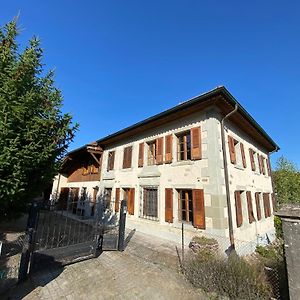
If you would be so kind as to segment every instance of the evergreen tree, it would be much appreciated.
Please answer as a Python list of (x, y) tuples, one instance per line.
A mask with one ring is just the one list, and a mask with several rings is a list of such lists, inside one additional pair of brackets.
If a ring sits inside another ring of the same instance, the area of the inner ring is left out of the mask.
[(40, 194), (52, 180), (53, 176), (57, 173), (62, 159), (70, 142), (72, 141), (78, 125), (72, 125), (72, 117), (68, 114), (63, 114), (61, 110), (62, 106), (62, 98), (61, 91), (54, 87), (54, 71), (44, 73), (42, 61), (43, 51), (37, 38), (32, 38), (24, 51), (20, 52), (16, 39), (18, 34), (17, 19), (0, 28), (0, 222), (6, 219), (17, 217), (26, 207), (29, 201)]

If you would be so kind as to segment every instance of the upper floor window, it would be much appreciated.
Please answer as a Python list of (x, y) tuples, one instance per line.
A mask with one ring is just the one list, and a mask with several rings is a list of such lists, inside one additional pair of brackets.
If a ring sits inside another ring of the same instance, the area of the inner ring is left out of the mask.
[(147, 165), (154, 165), (156, 161), (156, 141), (152, 141), (147, 143), (148, 150), (147, 161)]
[(110, 151), (108, 154), (108, 163), (107, 168), (108, 172), (109, 170), (113, 170), (114, 168), (115, 155), (115, 151)]
[(202, 155), (201, 142), (201, 127), (195, 127), (193, 128), (192, 128), (188, 131), (178, 134), (177, 135), (177, 159), (178, 161), (185, 160), (190, 160), (190, 159), (194, 160), (201, 159)]
[(177, 135), (177, 142), (178, 140), (177, 149), (177, 160), (179, 161), (186, 160), (190, 160), (191, 158), (191, 136), (190, 131), (186, 131), (188, 132), (181, 133)]
[(242, 167), (246, 168), (246, 162), (243, 143), (237, 140), (230, 136), (228, 136), (228, 140), (230, 156), (231, 163), (236, 165)]
[(129, 147), (124, 148), (123, 165), (123, 169), (127, 168), (131, 168), (132, 164), (132, 146), (127, 146)]

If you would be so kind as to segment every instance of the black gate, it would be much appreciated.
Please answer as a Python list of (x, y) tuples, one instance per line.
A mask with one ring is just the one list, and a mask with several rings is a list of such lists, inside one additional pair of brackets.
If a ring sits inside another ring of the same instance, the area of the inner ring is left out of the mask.
[(27, 228), (27, 242), (23, 250), (20, 267), (19, 276), (20, 280), (24, 279), (27, 275), (29, 264), (31, 273), (42, 268), (51, 266), (61, 266), (83, 260), (99, 256), (102, 251), (109, 250), (124, 250), (124, 240), (126, 209), (126, 203), (122, 200), (120, 213), (116, 213), (112, 210), (108, 209), (107, 205), (102, 201), (97, 202), (85, 201), (78, 201), (69, 203), (67, 207), (61, 207), (56, 204), (48, 206), (44, 206), (38, 203), (33, 203), (30, 209)]

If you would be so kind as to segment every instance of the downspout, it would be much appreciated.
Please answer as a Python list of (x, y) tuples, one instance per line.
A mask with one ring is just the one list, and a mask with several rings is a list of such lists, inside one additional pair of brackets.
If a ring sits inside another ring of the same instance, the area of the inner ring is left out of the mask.
[[(275, 149), (268, 154), (268, 159), (270, 171), (271, 182), (273, 194), (275, 199), (275, 203), (273, 209), (273, 210), (277, 209), (278, 208), (277, 205), (277, 196), (275, 192), (275, 187), (273, 174), (271, 166), (270, 155), (279, 150), (278, 146), (276, 146)], [(274, 215), (274, 210), (273, 212)]]
[(226, 196), (228, 212), (228, 220), (229, 230), (230, 246), (230, 250), (234, 250), (235, 248), (233, 229), (232, 215), (231, 206), (230, 194), (229, 185), (229, 178), (228, 169), (227, 158), (225, 142), (225, 135), (224, 124), (225, 120), (229, 118), (232, 115), (238, 110), (238, 105), (236, 102), (234, 110), (229, 113), (222, 118), (221, 123), (221, 130), (222, 150), (223, 154), (224, 174), (225, 180)]

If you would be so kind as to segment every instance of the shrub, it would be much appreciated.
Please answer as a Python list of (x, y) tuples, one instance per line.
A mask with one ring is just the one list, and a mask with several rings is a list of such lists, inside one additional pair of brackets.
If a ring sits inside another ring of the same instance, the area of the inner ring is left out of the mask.
[(279, 239), (283, 239), (282, 223), (281, 218), (277, 216), (274, 216), (274, 224), (276, 235), (277, 238)]
[(267, 267), (273, 271), (268, 275), (270, 275), (269, 280), (271, 283), (275, 292), (280, 293), (281, 299), (288, 299), (288, 285), (287, 274), (284, 255), (284, 243), (282, 239), (277, 239), (275, 242), (267, 246), (257, 246), (256, 251), (258, 255), (259, 260)]
[(222, 257), (217, 253), (207, 250), (190, 255), (185, 262), (184, 272), (187, 278), (192, 284), (208, 293), (214, 292), (222, 296), (226, 296), (232, 299), (270, 299), (271, 293), (271, 287), (268, 283), (262, 265), (258, 264), (250, 264), (244, 259), (239, 257), (235, 254), (231, 254), (228, 258)]

